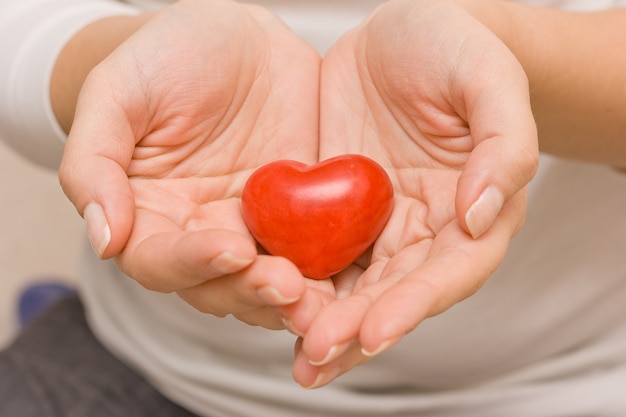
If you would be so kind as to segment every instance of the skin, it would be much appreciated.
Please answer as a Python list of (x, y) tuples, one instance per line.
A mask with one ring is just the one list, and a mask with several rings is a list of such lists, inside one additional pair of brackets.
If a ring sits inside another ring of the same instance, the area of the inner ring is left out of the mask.
[[(79, 32), (59, 57), (51, 88), (53, 108), (63, 126), (72, 127), (59, 174), (64, 190), (82, 215), (88, 205), (98, 203), (112, 236), (97, 251), (104, 258), (114, 257), (122, 270), (150, 289), (176, 292), (201, 311), (221, 316), (231, 313), (245, 322), (271, 328), (287, 328), (298, 336), (293, 372), (296, 381), (306, 387), (319, 387), (392, 346), (427, 317), (438, 314), (477, 291), (504, 257), (509, 240), (522, 225), (525, 212), (525, 187), (538, 167), (538, 136), (543, 151), (624, 167), (625, 94), (616, 94), (624, 89), (624, 41), (616, 39), (626, 17), (622, 11), (576, 14), (485, 0), (449, 1), (394, 1), (383, 4), (366, 22), (346, 35), (322, 59), (264, 10), (226, 1), (210, 2), (183, 1), (154, 15), (104, 19)], [(331, 281), (306, 280), (287, 260), (259, 254), (241, 219), (237, 201), (246, 177), (263, 162), (283, 158), (312, 162), (347, 152), (366, 154), (385, 166), (393, 181), (397, 199), (391, 220), (368, 254)], [(596, 74), (598, 53), (606, 60), (601, 77)], [(502, 198), (480, 200), (488, 189)], [(109, 31), (118, 35), (109, 39), (98, 34)], [(179, 48), (163, 48), (164, 40)]]

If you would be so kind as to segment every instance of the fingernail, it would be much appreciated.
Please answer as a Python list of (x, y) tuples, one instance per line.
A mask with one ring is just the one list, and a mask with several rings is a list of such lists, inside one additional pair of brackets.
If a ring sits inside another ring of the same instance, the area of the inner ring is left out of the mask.
[(265, 303), (269, 305), (287, 305), (297, 301), (300, 297), (295, 297), (289, 298), (282, 295), (276, 288), (269, 286), (258, 288), (257, 293), (258, 297)]
[(490, 184), (482, 193), (474, 203), (470, 207), (465, 216), (465, 220), (469, 230), (473, 238), (477, 238), (485, 232), (493, 222), (501, 210), (504, 203), (504, 198), (501, 192), (494, 186)]
[(320, 361), (316, 361), (309, 359), (309, 363), (314, 366), (322, 366), (330, 362), (346, 351), (350, 344), (350, 342), (337, 345), (333, 345), (328, 351), (326, 356)]
[(304, 387), (307, 389), (313, 389), (318, 388), (327, 384), (336, 378), (341, 374), (341, 369), (337, 367), (325, 372), (320, 372), (314, 382), (310, 386)]
[(211, 266), (216, 270), (220, 272), (225, 274), (232, 273), (239, 271), (250, 265), (253, 261), (253, 259), (246, 259), (240, 258), (229, 252), (224, 252), (214, 258), (211, 262)]
[(394, 345), (396, 344), (399, 339), (400, 338), (395, 338), (387, 340), (379, 345), (379, 347), (371, 351), (369, 351), (364, 348), (361, 349), (361, 353), (365, 356), (369, 357), (373, 357), (376, 356), (389, 349)]
[(101, 258), (109, 244), (111, 239), (111, 231), (102, 207), (98, 203), (92, 202), (85, 207), (83, 216), (86, 223), (88, 238), (91, 245), (96, 254)]

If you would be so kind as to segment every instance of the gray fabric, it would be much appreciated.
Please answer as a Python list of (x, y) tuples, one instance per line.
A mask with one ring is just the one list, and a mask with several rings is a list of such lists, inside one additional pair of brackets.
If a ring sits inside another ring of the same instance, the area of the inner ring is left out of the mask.
[(166, 399), (139, 376), (109, 353), (95, 338), (87, 326), (82, 305), (77, 297), (73, 296), (61, 300), (38, 317), (22, 331), (16, 340), (4, 351), (0, 353), (0, 417), (161, 417), (190, 417), (195, 416)]

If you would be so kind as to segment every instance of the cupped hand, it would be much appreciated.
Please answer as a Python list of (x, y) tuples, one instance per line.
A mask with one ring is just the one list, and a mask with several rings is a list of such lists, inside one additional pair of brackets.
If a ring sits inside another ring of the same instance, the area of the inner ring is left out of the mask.
[(83, 86), (59, 174), (65, 192), (86, 220), (92, 244), (102, 258), (115, 257), (120, 269), (150, 290), (177, 293), (201, 311), (221, 316), (232, 314), (249, 323), (282, 329), (282, 314), (273, 307), (288, 305), (300, 299), (309, 285), (296, 268), (285, 259), (260, 255), (240, 216), (239, 198), (246, 179), (254, 169), (267, 162), (283, 158), (312, 163), (318, 159), (318, 101), (319, 55), (270, 13), (262, 8), (225, 1), (185, 0), (160, 11), (91, 72)]
[(318, 387), (391, 347), (426, 318), (440, 313), (477, 291), (503, 259), (509, 241), (523, 223), (526, 199), (525, 187), (536, 171), (538, 157), (536, 129), (531, 111), (527, 78), (518, 61), (500, 40), (453, 1), (391, 1), (380, 7), (370, 19), (340, 40), (325, 56), (321, 73), (320, 160), (342, 153), (363, 153), (385, 166), (394, 183), (396, 198), (393, 216), (369, 253), (335, 279), (338, 299), (323, 307), (311, 322), (299, 322), (300, 339), (293, 370), (295, 379), (303, 386)]

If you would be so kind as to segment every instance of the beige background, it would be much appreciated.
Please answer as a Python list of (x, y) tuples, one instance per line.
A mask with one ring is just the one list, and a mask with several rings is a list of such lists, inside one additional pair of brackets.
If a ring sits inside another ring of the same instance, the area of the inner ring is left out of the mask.
[(36, 166), (19, 156), (0, 141), (0, 325), (0, 347), (5, 346), (16, 333), (16, 308), (17, 294), (27, 283), (55, 276), (69, 283), (75, 281), (77, 257), (84, 244), (84, 229), (82, 220), (64, 195), (58, 183), (56, 173)]

